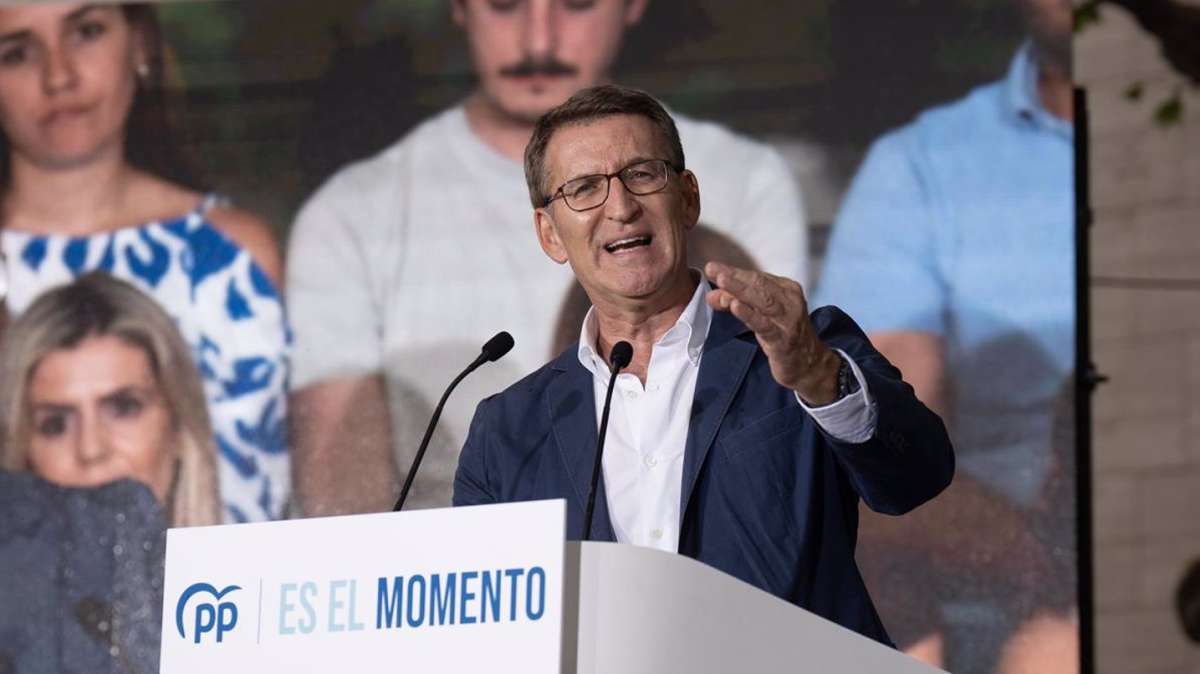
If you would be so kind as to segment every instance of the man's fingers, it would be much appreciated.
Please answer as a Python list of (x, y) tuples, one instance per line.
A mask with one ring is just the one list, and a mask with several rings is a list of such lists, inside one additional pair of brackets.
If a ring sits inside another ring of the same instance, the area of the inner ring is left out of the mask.
[[(751, 329), (757, 332), (761, 329), (768, 329), (767, 323), (771, 323), (771, 317), (750, 302), (723, 288), (711, 290), (706, 299), (711, 307), (718, 310), (731, 312), (745, 323)], [(746, 320), (745, 316), (750, 316), (751, 320)]]
[(713, 289), (708, 292), (706, 298), (708, 303), (714, 310), (729, 311), (733, 295), (721, 289)]
[(710, 262), (704, 270), (720, 286), (709, 294), (708, 300), (713, 309), (729, 311), (744, 322), (758, 337), (765, 349), (790, 349), (802, 340), (808, 318), (803, 289), (799, 284), (789, 279)]
[(777, 324), (750, 305), (734, 297), (730, 304), (730, 311), (759, 337), (762, 341), (771, 342), (778, 337), (781, 331)]
[(749, 282), (752, 277), (759, 273), (748, 269), (735, 267), (727, 264), (713, 261), (709, 262), (705, 265), (705, 273), (710, 279), (715, 280), (723, 279), (727, 281), (738, 282), (745, 284)]
[(728, 311), (740, 320), (752, 331), (756, 334), (764, 345), (772, 345), (781, 340), (786, 332), (775, 320), (759, 311), (754, 307), (722, 289), (715, 289), (708, 294), (706, 298), (710, 306), (717, 310)]
[(706, 272), (719, 288), (728, 292), (734, 297), (752, 306), (757, 310), (770, 316), (778, 316), (786, 310), (783, 287), (772, 277), (767, 274), (710, 262), (706, 267)]
[(710, 272), (709, 276), (717, 286), (730, 292), (740, 298), (750, 301), (754, 299), (753, 295), (761, 295), (765, 288), (759, 273), (726, 265), (720, 263), (710, 262), (706, 267), (706, 271)]
[(822, 350), (822, 346), (810, 323), (804, 289), (798, 282), (786, 278), (740, 269), (717, 263), (708, 263), (704, 272), (718, 287), (709, 293), (706, 299), (715, 310), (729, 311), (753, 331), (770, 364), (773, 376), (783, 385), (796, 381), (797, 376), (812, 367)]

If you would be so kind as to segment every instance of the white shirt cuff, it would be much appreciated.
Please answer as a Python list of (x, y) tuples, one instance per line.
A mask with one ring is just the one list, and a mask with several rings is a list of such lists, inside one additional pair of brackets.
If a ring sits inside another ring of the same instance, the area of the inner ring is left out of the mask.
[(859, 385), (859, 389), (854, 393), (827, 405), (816, 407), (809, 407), (798, 394), (794, 392), (796, 399), (802, 407), (828, 434), (841, 441), (856, 444), (869, 440), (875, 432), (877, 411), (862, 372), (853, 359), (840, 349), (835, 349), (848, 363)]

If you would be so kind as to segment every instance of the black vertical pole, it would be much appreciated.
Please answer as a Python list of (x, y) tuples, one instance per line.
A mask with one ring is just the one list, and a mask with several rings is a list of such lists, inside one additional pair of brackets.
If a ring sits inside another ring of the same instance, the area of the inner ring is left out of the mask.
[(1093, 674), (1095, 670), (1095, 645), (1092, 462), (1092, 394), (1100, 379), (1092, 362), (1090, 324), (1090, 228), (1093, 220), (1090, 202), (1089, 161), (1089, 133), (1086, 91), (1077, 86), (1073, 91), (1074, 139), (1076, 290), (1075, 395), (1076, 479), (1076, 544), (1081, 674)]

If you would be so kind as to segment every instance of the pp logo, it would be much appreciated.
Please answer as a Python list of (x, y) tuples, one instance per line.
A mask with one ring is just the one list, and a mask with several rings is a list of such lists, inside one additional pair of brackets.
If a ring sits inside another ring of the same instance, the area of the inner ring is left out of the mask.
[(176, 626), (181, 637), (187, 639), (184, 622), (186, 606), (194, 594), (212, 594), (212, 600), (195, 602), (192, 622), (194, 643), (200, 644), (204, 633), (215, 632), (215, 642), (222, 642), (224, 635), (234, 629), (238, 620), (238, 608), (232, 601), (220, 601), (224, 596), (242, 588), (236, 585), (231, 585), (219, 591), (211, 584), (200, 582), (189, 586), (181, 595), (177, 603), (176, 614)]

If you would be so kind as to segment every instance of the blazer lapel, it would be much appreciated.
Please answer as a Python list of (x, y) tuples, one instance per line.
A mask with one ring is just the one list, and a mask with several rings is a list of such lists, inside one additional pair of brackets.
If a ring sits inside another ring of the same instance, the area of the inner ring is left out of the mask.
[[(580, 515), (580, 528), (586, 504), (595, 457), (597, 432), (595, 397), (591, 373), (578, 362), (576, 347), (572, 346), (551, 363), (554, 370), (561, 372), (547, 388), (548, 412), (554, 434)], [(603, 477), (598, 484), (591, 540), (616, 541), (608, 513)]]
[(696, 481), (722, 421), (749, 368), (758, 347), (753, 340), (738, 339), (739, 335), (751, 333), (739, 319), (725, 312), (715, 311), (705, 344), (697, 379), (685, 449), (681, 497), (681, 519), (687, 513), (690, 500)]

